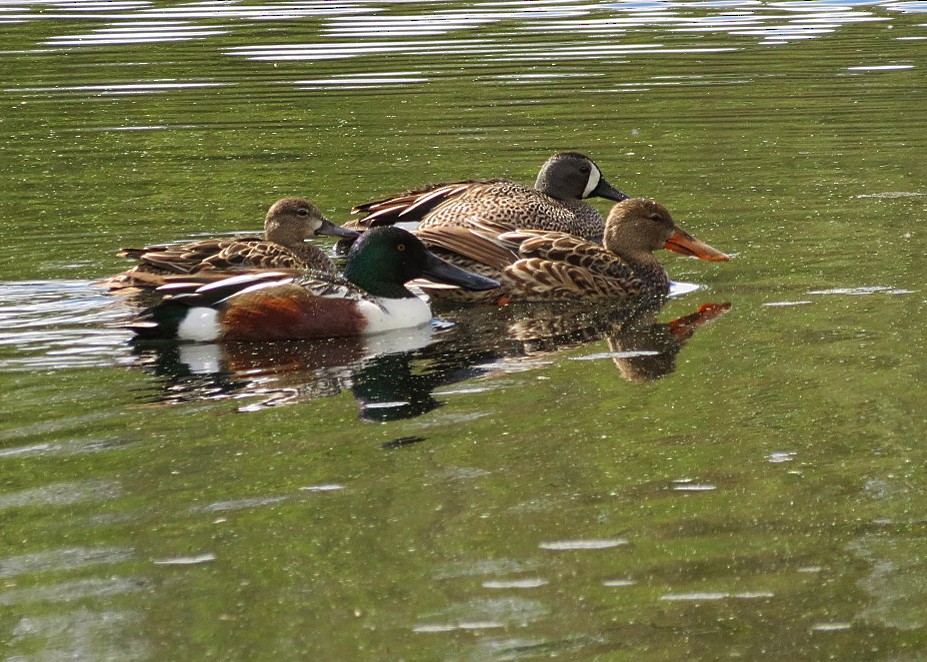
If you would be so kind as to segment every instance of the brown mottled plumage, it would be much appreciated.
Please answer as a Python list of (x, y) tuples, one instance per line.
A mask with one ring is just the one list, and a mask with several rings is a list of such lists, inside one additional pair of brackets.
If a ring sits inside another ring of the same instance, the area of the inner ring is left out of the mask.
[(313, 270), (334, 274), (338, 271), (325, 253), (305, 240), (314, 235), (328, 235), (347, 238), (357, 238), (356, 232), (335, 225), (326, 219), (318, 208), (307, 200), (299, 198), (285, 198), (272, 205), (265, 218), (265, 237), (249, 236), (207, 239), (182, 244), (150, 246), (140, 249), (132, 248), (122, 249), (119, 255), (140, 261), (139, 265), (108, 280), (107, 284), (112, 288), (133, 287), (151, 288), (160, 286), (177, 274), (199, 274), (220, 276), (246, 269), (272, 269)]
[(423, 283), (422, 288), (431, 295), (444, 300), (494, 302), (501, 299), (511, 301), (618, 301), (634, 297), (665, 296), (668, 292), (669, 276), (652, 252), (664, 248), (711, 261), (726, 261), (729, 257), (677, 228), (666, 208), (652, 200), (637, 198), (620, 202), (613, 207), (605, 225), (604, 246), (561, 232), (506, 227), (502, 224), (473, 224), (469, 227), (429, 228), (418, 233), (424, 242), (437, 253), (461, 257), (454, 262), (477, 261), (483, 268), (477, 272), (501, 281), (500, 290), (482, 294), (435, 288)]
[(618, 202), (628, 197), (613, 187), (603, 178), (599, 169), (587, 156), (572, 151), (555, 154), (543, 165), (533, 188), (502, 179), (472, 180), (431, 185), (386, 198), (354, 206), (351, 213), (364, 213), (365, 217), (346, 226), (361, 229), (400, 222), (419, 222), (419, 229), (446, 227), (465, 227), (473, 223), (500, 223), (517, 227), (565, 232), (596, 240), (601, 237), (604, 227), (603, 219), (596, 209), (583, 200), (598, 195)]

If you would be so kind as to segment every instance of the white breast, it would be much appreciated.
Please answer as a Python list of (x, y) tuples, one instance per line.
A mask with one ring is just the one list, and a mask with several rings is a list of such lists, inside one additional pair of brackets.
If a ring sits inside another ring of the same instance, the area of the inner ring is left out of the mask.
[(204, 342), (215, 341), (221, 334), (221, 328), (218, 321), (218, 312), (212, 308), (204, 307), (195, 307), (190, 309), (178, 327), (177, 334), (177, 339)]
[(373, 301), (358, 301), (358, 307), (368, 322), (363, 334), (368, 335), (396, 329), (415, 327), (431, 322), (432, 313), (429, 305), (417, 297), (409, 297), (400, 299), (384, 298), (378, 298)]

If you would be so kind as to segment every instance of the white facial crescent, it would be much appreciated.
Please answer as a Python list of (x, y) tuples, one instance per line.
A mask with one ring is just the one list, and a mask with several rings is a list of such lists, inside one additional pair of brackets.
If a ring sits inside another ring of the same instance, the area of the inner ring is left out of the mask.
[(583, 193), (582, 198), (588, 198), (592, 192), (598, 185), (601, 179), (601, 174), (598, 168), (594, 165), (592, 165), (587, 184)]

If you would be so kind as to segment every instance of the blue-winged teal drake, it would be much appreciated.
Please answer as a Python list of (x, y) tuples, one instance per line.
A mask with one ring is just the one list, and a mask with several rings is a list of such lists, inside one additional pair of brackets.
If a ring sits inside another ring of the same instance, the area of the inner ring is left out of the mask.
[[(620, 201), (628, 197), (605, 180), (596, 164), (585, 155), (574, 152), (562, 152), (554, 155), (543, 164), (533, 188), (502, 179), (436, 184), (392, 197), (355, 206), (351, 212), (367, 214), (364, 218), (348, 223), (346, 227), (361, 229), (400, 222), (419, 222), (415, 232), (437, 255), (463, 268), (497, 280), (502, 274), (486, 262), (449, 249), (443, 242), (432, 242), (433, 237), (454, 233), (455, 229), (479, 226), (499, 227), (501, 231), (520, 228), (563, 232), (594, 241), (601, 241), (604, 230), (604, 221), (598, 211), (584, 199), (595, 196)], [(433, 290), (429, 293), (438, 300), (465, 301), (483, 300), (487, 296), (469, 292)]]
[(489, 273), (499, 274), (500, 289), (489, 293), (469, 293), (422, 285), (426, 292), (448, 299), (490, 302), (507, 301), (619, 301), (630, 298), (661, 297), (668, 294), (669, 279), (664, 267), (652, 253), (661, 248), (710, 261), (728, 261), (727, 255), (698, 240), (677, 226), (666, 208), (653, 200), (634, 198), (621, 201), (613, 207), (606, 221), (603, 246), (566, 233), (510, 227), (504, 224), (474, 223), (467, 227), (428, 228), (418, 232), (425, 244), (487, 266)]
[(422, 277), (470, 289), (484, 290), (499, 287), (497, 282), (462, 270), (434, 256), (411, 234), (399, 228), (387, 227), (370, 230), (355, 242), (348, 254), (343, 278), (310, 275), (296, 276), (272, 272), (255, 272), (202, 285), (198, 283), (175, 283), (162, 288), (169, 296), (160, 304), (152, 308), (130, 327), (140, 338), (171, 338), (194, 341), (237, 340), (253, 341), (365, 335), (426, 324), (432, 319), (431, 306), (404, 287), (409, 280)]
[(284, 198), (271, 206), (265, 217), (265, 237), (248, 236), (208, 239), (179, 244), (122, 249), (119, 255), (140, 261), (138, 266), (111, 278), (107, 282), (112, 288), (129, 287), (151, 288), (163, 285), (168, 277), (178, 274), (211, 274), (218, 278), (232, 272), (247, 269), (273, 269), (314, 270), (332, 274), (337, 273), (336, 267), (324, 252), (305, 240), (313, 236), (324, 235), (356, 240), (358, 233), (330, 222), (313, 203), (301, 198)]
[(361, 204), (354, 207), (351, 213), (364, 213), (365, 217), (346, 226), (360, 229), (403, 222), (419, 222), (419, 229), (452, 226), (465, 226), (472, 222), (501, 223), (523, 228), (565, 232), (596, 241), (601, 240), (605, 224), (598, 210), (583, 200), (596, 196), (618, 201), (629, 197), (607, 182), (594, 162), (587, 156), (574, 152), (562, 152), (550, 157), (542, 167), (533, 188), (503, 179), (472, 180), (432, 185), (387, 198)]

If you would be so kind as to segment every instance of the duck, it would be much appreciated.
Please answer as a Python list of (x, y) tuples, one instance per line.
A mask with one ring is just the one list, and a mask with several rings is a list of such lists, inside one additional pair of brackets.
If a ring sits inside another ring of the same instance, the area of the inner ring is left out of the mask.
[(612, 302), (666, 297), (669, 292), (669, 276), (653, 252), (662, 248), (706, 261), (729, 261), (728, 255), (697, 239), (677, 225), (668, 210), (658, 202), (645, 198), (628, 198), (614, 205), (605, 222), (603, 245), (563, 232), (513, 227), (504, 223), (472, 223), (466, 227), (445, 227), (420, 230), (417, 235), (431, 249), (459, 255), (485, 266), (479, 273), (494, 274), (501, 287), (491, 293), (469, 293), (443, 288), (439, 284), (419, 283), (426, 293), (457, 301), (494, 303), (552, 301)]
[(550, 157), (542, 166), (532, 188), (506, 179), (470, 180), (433, 184), (388, 197), (356, 205), (350, 211), (365, 217), (344, 225), (353, 229), (363, 229), (402, 222), (418, 222), (418, 229), (467, 226), (475, 221), (480, 222), (516, 224), (522, 228), (566, 232), (594, 241), (600, 240), (604, 229), (604, 220), (598, 211), (585, 200), (592, 197), (601, 197), (617, 202), (629, 197), (608, 183), (602, 175), (600, 168), (587, 156), (578, 152), (560, 152)]
[(485, 290), (497, 288), (498, 282), (465, 271), (436, 257), (412, 234), (400, 228), (388, 226), (367, 231), (351, 246), (342, 278), (319, 273), (298, 275), (271, 271), (246, 273), (205, 284), (196, 281), (170, 283), (160, 288), (167, 297), (129, 326), (139, 339), (173, 339), (202, 342), (282, 340), (371, 335), (398, 329), (418, 327), (432, 322), (430, 303), (412, 293), (405, 285), (411, 280), (422, 277), (468, 289)]
[(305, 240), (312, 236), (326, 235), (348, 240), (355, 240), (359, 235), (356, 231), (334, 224), (325, 217), (316, 205), (303, 198), (292, 197), (279, 200), (269, 208), (264, 221), (265, 236), (247, 236), (205, 239), (181, 244), (147, 246), (143, 248), (123, 248), (118, 255), (138, 261), (139, 265), (108, 279), (107, 283), (112, 290), (127, 287), (156, 288), (170, 281), (173, 275), (202, 273), (218, 279), (244, 269), (287, 269), (299, 271), (308, 269), (334, 275), (338, 270), (327, 254)]

